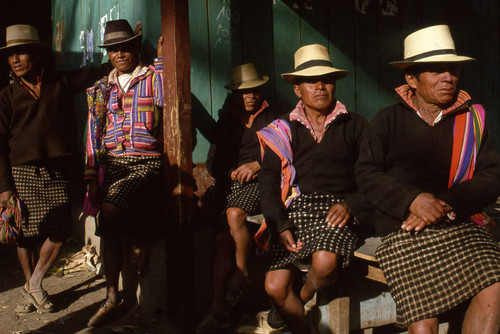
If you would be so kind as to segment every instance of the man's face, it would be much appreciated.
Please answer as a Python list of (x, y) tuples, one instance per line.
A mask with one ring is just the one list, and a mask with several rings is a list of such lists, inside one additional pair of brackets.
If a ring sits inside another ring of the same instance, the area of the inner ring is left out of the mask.
[(107, 48), (108, 55), (111, 62), (112, 66), (118, 70), (118, 74), (120, 75), (128, 73), (132, 73), (138, 64), (139, 60), (138, 56), (139, 54), (139, 46), (136, 41), (132, 41), (132, 42), (111, 46)]
[(298, 78), (297, 82), (294, 86), (294, 92), (303, 102), (306, 108), (307, 109), (311, 109), (315, 111), (322, 112), (329, 111), (335, 100), (334, 96), (335, 92), (336, 82), (334, 77), (326, 75), (327, 76), (307, 77)]
[(458, 74), (458, 65), (454, 64), (432, 64), (422, 68), (422, 71), (419, 76), (408, 74), (405, 75), (406, 81), (415, 92), (416, 98), (420, 99), (426, 103), (435, 105), (441, 108), (444, 108), (454, 101), (457, 92)]
[(262, 91), (258, 88), (251, 88), (249, 89), (236, 91), (237, 97), (241, 106), (245, 109), (246, 112), (250, 112), (252, 113), (257, 111), (261, 108), (262, 104)]
[(23, 77), (29, 73), (35, 68), (39, 61), (39, 57), (32, 53), (24, 49), (18, 49), (8, 55), (8, 62), (14, 74), (18, 77)]

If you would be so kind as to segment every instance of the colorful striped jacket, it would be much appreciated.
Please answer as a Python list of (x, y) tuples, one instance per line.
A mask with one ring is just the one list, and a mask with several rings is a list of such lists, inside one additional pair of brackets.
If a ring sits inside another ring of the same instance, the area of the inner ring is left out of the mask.
[(104, 78), (98, 81), (94, 86), (87, 89), (87, 98), (89, 106), (88, 127), (86, 146), (86, 162), (85, 179), (92, 179), (96, 178), (102, 152), (106, 151), (113, 155), (140, 155), (161, 156), (161, 142), (158, 137), (161, 112), (163, 105), (163, 75), (162, 58), (156, 58), (153, 66), (144, 66), (140, 65), (133, 71), (130, 85), (127, 91), (123, 92), (118, 83), (117, 70), (113, 69), (108, 78)]

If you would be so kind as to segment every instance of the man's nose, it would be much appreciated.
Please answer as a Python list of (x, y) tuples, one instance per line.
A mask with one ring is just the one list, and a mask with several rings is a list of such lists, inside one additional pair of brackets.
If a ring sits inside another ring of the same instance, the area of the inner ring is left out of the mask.
[(325, 89), (326, 86), (324, 82), (322, 81), (317, 81), (315, 84), (315, 89), (319, 89), (320, 90)]

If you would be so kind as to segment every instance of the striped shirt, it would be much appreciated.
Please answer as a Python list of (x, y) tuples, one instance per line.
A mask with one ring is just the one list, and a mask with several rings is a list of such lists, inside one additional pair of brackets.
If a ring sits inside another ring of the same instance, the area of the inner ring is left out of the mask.
[(129, 87), (125, 92), (119, 85), (117, 69), (113, 69), (108, 77), (109, 91), (109, 97), (106, 102), (105, 122), (100, 122), (96, 113), (92, 112), (92, 108), (89, 104), (89, 113), (86, 155), (86, 166), (85, 179), (94, 178), (97, 174), (97, 168), (99, 164), (98, 156), (103, 149), (115, 156), (126, 155), (138, 155), (161, 156), (161, 143), (158, 137), (161, 112), (163, 105), (163, 77), (162, 58), (156, 58), (153, 66), (145, 66), (139, 65), (133, 72)]

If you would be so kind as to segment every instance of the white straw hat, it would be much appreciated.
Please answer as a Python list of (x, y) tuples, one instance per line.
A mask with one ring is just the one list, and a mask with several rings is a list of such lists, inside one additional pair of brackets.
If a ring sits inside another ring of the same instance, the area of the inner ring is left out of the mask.
[(30, 25), (20, 24), (9, 26), (6, 29), (6, 46), (0, 48), (0, 50), (5, 50), (10, 48), (17, 47), (25, 45), (30, 45), (38, 47), (41, 47), (45, 45), (39, 40), (38, 32), (36, 28)]
[(436, 25), (419, 30), (407, 36), (404, 41), (404, 60), (390, 62), (389, 64), (399, 69), (403, 69), (412, 65), (423, 63), (460, 62), (470, 61), (476, 59), (465, 56), (458, 56), (455, 49), (455, 45), (448, 26), (446, 25)]
[(294, 55), (294, 59), (295, 71), (290, 73), (285, 73), (281, 74), (282, 78), (289, 83), (294, 83), (297, 77), (305, 77), (320, 76), (330, 74), (335, 74), (336, 79), (341, 79), (348, 75), (348, 71), (333, 67), (327, 48), (325, 46), (317, 44), (312, 44), (310, 45), (303, 46), (296, 51)]
[(266, 83), (269, 79), (269, 77), (265, 75), (261, 76), (258, 73), (253, 63), (247, 63), (242, 65), (234, 67), (231, 73), (231, 79), (232, 83), (224, 87), (232, 90), (240, 90), (254, 88), (258, 87)]

